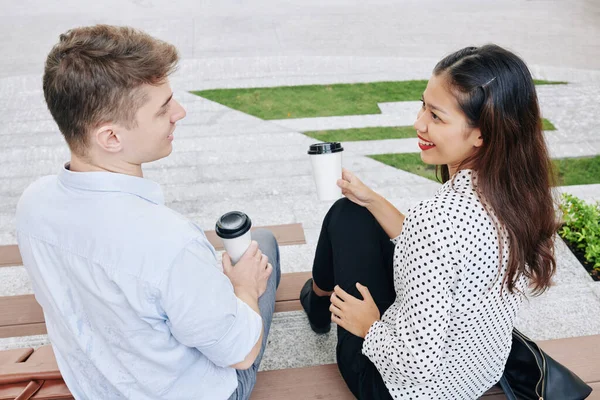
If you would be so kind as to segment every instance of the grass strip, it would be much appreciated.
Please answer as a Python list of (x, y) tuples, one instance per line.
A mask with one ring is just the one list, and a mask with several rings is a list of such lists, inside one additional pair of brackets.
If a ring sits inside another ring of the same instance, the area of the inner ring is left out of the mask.
[(374, 127), (350, 129), (303, 132), (308, 136), (324, 142), (340, 142), (357, 141), (380, 140), (388, 139), (411, 138), (416, 138), (416, 130), (411, 126), (403, 126), (399, 127)]
[[(393, 139), (410, 138), (415, 138), (417, 134), (413, 126), (402, 126), (398, 127), (375, 127), (329, 130), (313, 131), (303, 132), (308, 136), (323, 142), (338, 142), (361, 141)], [(557, 130), (549, 120), (543, 118), (543, 130), (548, 131)]]
[[(566, 186), (592, 184), (596, 184), (600, 183), (600, 155), (594, 157), (572, 158), (556, 159), (552, 160), (558, 178), (557, 182), (558, 186)], [(384, 154), (368, 156), (387, 165), (436, 181), (435, 174), (435, 166), (424, 164), (421, 160), (420, 153), (405, 153), (401, 154)]]
[[(428, 80), (410, 80), (406, 81), (372, 82), (368, 83), (319, 85), (288, 86), (264, 88), (230, 89), (219, 89), (196, 91), (190, 92), (194, 94), (246, 113), (266, 120), (277, 119), (376, 114), (380, 113), (377, 103), (384, 102), (418, 101), (426, 87)], [(563, 84), (567, 82), (536, 80), (536, 85)]]

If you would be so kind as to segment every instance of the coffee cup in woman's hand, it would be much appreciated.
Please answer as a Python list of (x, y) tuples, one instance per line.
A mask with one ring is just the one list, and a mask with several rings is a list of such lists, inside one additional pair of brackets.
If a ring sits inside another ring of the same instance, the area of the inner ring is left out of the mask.
[(342, 172), (342, 179), (337, 180), (337, 184), (342, 190), (342, 194), (355, 203), (361, 206), (365, 207), (371, 203), (376, 197), (376, 193), (366, 185), (350, 171), (343, 169)]

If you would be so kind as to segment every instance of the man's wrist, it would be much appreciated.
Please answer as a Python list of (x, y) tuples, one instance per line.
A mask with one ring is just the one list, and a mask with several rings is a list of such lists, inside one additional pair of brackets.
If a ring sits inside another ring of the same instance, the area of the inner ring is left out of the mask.
[(234, 286), (234, 292), (237, 296), (241, 298), (243, 297), (248, 299), (249, 300), (258, 301), (259, 296), (259, 292), (258, 288), (253, 288), (249, 286), (243, 285)]

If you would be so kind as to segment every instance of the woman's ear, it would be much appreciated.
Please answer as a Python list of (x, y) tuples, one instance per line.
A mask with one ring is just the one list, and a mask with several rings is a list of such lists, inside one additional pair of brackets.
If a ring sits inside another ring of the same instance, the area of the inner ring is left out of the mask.
[(481, 132), (479, 128), (475, 128), (471, 133), (471, 137), (473, 142), (473, 146), (478, 148), (483, 146), (483, 140)]

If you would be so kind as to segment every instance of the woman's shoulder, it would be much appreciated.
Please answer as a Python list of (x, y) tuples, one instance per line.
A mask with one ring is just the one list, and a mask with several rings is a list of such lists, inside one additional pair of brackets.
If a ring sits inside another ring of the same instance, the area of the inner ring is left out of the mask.
[(477, 230), (477, 226), (483, 226), (487, 227), (492, 225), (492, 221), (487, 211), (477, 196), (454, 190), (439, 191), (435, 197), (419, 202), (409, 210), (404, 226), (416, 225), (424, 228), (445, 225), (449, 226), (455, 231), (467, 231), (472, 229)]

